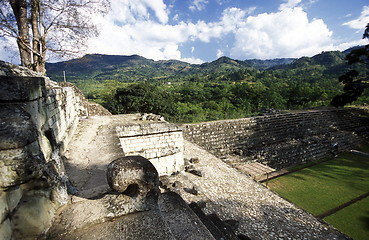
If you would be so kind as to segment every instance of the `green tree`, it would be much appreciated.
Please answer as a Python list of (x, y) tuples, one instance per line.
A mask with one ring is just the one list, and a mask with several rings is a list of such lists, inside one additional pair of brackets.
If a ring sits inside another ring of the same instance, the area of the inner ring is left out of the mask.
[(200, 122), (205, 121), (206, 117), (205, 119), (206, 114), (202, 107), (197, 104), (187, 103), (177, 102), (176, 105), (176, 115), (175, 115), (173, 120), (177, 122), (189, 123), (196, 122)]
[(120, 88), (117, 89), (114, 97), (117, 104), (117, 113), (153, 113), (162, 115), (166, 118), (171, 118), (175, 113), (175, 100), (172, 93), (165, 88), (164, 87), (160, 88), (152, 84), (146, 83), (140, 83), (136, 84), (132, 84), (126, 87)]
[[(352, 69), (347, 72), (338, 79), (344, 86), (342, 94), (335, 96), (331, 102), (332, 106), (338, 107), (343, 106), (356, 100), (361, 96), (365, 89), (369, 87), (368, 73), (365, 71), (361, 71), (358, 69), (365, 67), (366, 69), (369, 65), (369, 44), (365, 46), (354, 50), (349, 53), (346, 57), (348, 64), (352, 66)], [(363, 37), (369, 39), (369, 23), (368, 23), (364, 32)]]

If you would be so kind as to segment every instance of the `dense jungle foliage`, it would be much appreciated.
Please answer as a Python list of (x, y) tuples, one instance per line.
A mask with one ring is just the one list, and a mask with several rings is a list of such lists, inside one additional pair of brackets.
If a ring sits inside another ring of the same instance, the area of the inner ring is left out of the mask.
[[(48, 75), (54, 80), (63, 81), (63, 71), (66, 71), (67, 80), (76, 84), (85, 94), (88, 98), (101, 104), (114, 114), (142, 112), (160, 114), (170, 121), (177, 122), (194, 122), (245, 117), (262, 113), (271, 109), (285, 110), (302, 109), (329, 105), (335, 95), (342, 93), (343, 86), (337, 79), (353, 67), (347, 64), (345, 58), (350, 50), (343, 52), (324, 52), (312, 57), (303, 57), (299, 59), (253, 60), (239, 61), (224, 57), (212, 62), (199, 65), (190, 64), (178, 61), (157, 61), (149, 60), (139, 56), (123, 56), (87, 55), (80, 59), (46, 65)], [(369, 101), (369, 94), (365, 91), (363, 95), (355, 104), (362, 104)], [(360, 72), (368, 74), (368, 68), (360, 68)]]

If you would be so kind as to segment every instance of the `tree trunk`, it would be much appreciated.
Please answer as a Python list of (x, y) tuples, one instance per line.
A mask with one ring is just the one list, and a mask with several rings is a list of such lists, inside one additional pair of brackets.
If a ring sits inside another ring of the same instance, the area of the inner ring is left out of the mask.
[(33, 36), (32, 52), (33, 62), (33, 70), (40, 73), (44, 74), (46, 71), (45, 67), (44, 54), (43, 49), (44, 51), (44, 41), (42, 41), (42, 38), (40, 32), (40, 4), (39, 0), (31, 0), (31, 24)]
[(16, 20), (18, 29), (18, 33), (17, 42), (20, 54), (21, 64), (23, 66), (30, 68), (32, 64), (31, 53), (30, 39), (28, 22), (27, 15), (27, 4), (26, 0), (9, 0), (9, 2), (13, 10)]

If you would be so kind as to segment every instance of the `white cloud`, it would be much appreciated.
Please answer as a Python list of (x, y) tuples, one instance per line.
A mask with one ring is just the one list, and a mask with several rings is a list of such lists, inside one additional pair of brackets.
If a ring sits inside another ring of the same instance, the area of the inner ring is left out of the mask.
[(360, 39), (360, 40), (348, 42), (341, 43), (336, 46), (335, 46), (331, 49), (326, 49), (329, 50), (338, 50), (343, 51), (354, 46), (360, 46), (368, 44), (368, 41), (365, 39)]
[[(174, 59), (197, 63), (202, 63), (202, 59), (194, 58), (184, 58), (180, 50), (180, 44), (191, 42), (195, 42), (189, 52), (195, 53), (196, 41), (208, 43), (214, 40), (221, 42), (224, 36), (228, 35), (235, 39), (230, 48), (229, 53), (231, 57), (240, 59), (253, 58), (269, 58), (310, 56), (325, 50), (332, 50), (351, 44), (347, 42), (341, 46), (337, 46), (332, 38), (332, 33), (322, 19), (309, 20), (308, 15), (301, 6), (301, 0), (289, 0), (280, 5), (280, 10), (276, 12), (252, 15), (257, 7), (251, 7), (247, 9), (229, 8), (224, 10), (218, 21), (212, 22), (199, 21), (195, 22), (179, 22), (172, 25), (168, 24), (168, 10), (162, 0), (153, 1), (149, 0), (113, 0), (112, 4), (118, 4), (114, 12), (107, 17), (98, 19), (101, 26), (101, 35), (97, 38), (91, 39), (90, 52), (94, 53), (117, 54), (127, 55), (136, 54), (156, 60), (169, 59)], [(217, 58), (225, 54), (223, 49), (217, 51)], [(155, 13), (156, 18), (151, 17), (148, 8)], [(195, 3), (204, 5), (205, 1), (193, 1)], [(125, 8), (128, 13), (124, 14)]]
[(193, 58), (193, 57), (191, 58), (182, 58), (181, 60), (185, 62), (187, 62), (193, 64), (200, 64), (204, 63), (204, 61), (198, 58)]
[(192, 11), (200, 11), (204, 10), (206, 6), (209, 2), (208, 0), (193, 0), (190, 5), (189, 8)]
[[(181, 59), (181, 54), (178, 48), (178, 43), (184, 42), (188, 38), (187, 34), (183, 29), (186, 25), (178, 25), (174, 26), (158, 24), (154, 22), (146, 21), (144, 22), (139, 22), (135, 24), (127, 24), (123, 26), (117, 26), (109, 22), (106, 22), (99, 37), (90, 40), (90, 52), (102, 52), (106, 54), (122, 54), (127, 55), (136, 54), (156, 60), (165, 59)], [(146, 30), (150, 28), (150, 32)]]
[(216, 0), (216, 2), (220, 5), (226, 4), (230, 2), (232, 0)]
[(219, 58), (225, 55), (224, 54), (220, 49), (219, 50), (218, 48), (216, 55), (217, 58)]
[(237, 58), (264, 58), (293, 57), (299, 57), (305, 55), (312, 55), (333, 46), (332, 33), (322, 19), (316, 19), (309, 21), (307, 14), (301, 7), (295, 7), (301, 1), (297, 0), (291, 0), (286, 3), (281, 5), (279, 12), (273, 13), (265, 13), (254, 16), (250, 16), (245, 19), (242, 26), (235, 30), (235, 43), (230, 56)]
[(105, 17), (109, 19), (117, 24), (136, 23), (134, 22), (145, 20), (151, 20), (153, 19), (151, 15), (149, 10), (153, 11), (156, 17), (160, 22), (164, 24), (168, 22), (169, 17), (167, 8), (163, 0), (111, 0), (111, 10), (107, 17)]
[[(201, 59), (194, 57), (184, 58), (180, 47), (185, 43), (193, 46), (185, 55), (199, 53), (196, 43), (200, 41), (204, 43), (218, 44), (224, 47), (209, 48), (210, 55), (215, 52), (217, 57), (225, 55), (238, 59), (257, 58), (300, 57), (304, 55), (309, 56), (325, 50), (343, 50), (354, 45), (367, 44), (360, 41), (341, 43), (332, 39), (332, 32), (327, 26), (322, 19), (309, 19), (304, 7), (319, 0), (284, 0), (276, 12), (255, 14), (256, 7), (242, 9), (233, 7), (225, 9), (217, 21), (209, 22), (202, 20), (195, 22), (184, 22), (179, 19), (180, 14), (173, 11), (172, 19), (175, 24), (169, 24), (169, 16), (174, 6), (167, 6), (164, 0), (111, 0), (112, 10), (107, 16), (94, 16), (94, 20), (100, 27), (101, 32), (100, 36), (90, 39), (89, 53), (96, 53), (129, 55), (136, 54), (156, 60), (169, 59), (175, 59), (195, 63), (203, 63)], [(369, 22), (369, 6), (364, 6), (360, 17), (344, 24), (350, 28), (361, 29)], [(210, 0), (191, 0), (192, 11), (201, 11), (209, 4)], [(4, 59), (11, 57), (8, 50), (1, 47), (11, 45), (7, 42), (0, 41), (0, 56)], [(229, 0), (217, 0), (217, 4), (229, 3)], [(233, 43), (228, 41), (234, 39)]]
[(283, 10), (292, 8), (297, 7), (299, 3), (301, 3), (302, 0), (285, 0), (285, 3), (281, 4), (279, 8), (280, 11), (284, 11)]
[(147, 4), (147, 6), (151, 8), (155, 12), (156, 16), (162, 24), (163, 23), (167, 23), (169, 18), (167, 12), (165, 2), (164, 4), (163, 0), (147, 0), (143, 1)]
[(176, 14), (172, 19), (172, 20), (177, 22), (179, 19), (179, 14)]
[(360, 16), (356, 19), (345, 23), (342, 25), (345, 25), (351, 28), (361, 30), (365, 28), (365, 27), (369, 22), (369, 6), (364, 6)]
[[(218, 22), (212, 22), (208, 23), (204, 21), (199, 21), (195, 23), (189, 22), (180, 22), (174, 25), (164, 24), (160, 22), (151, 20), (148, 18), (142, 18), (141, 16), (145, 15), (146, 10), (140, 8), (143, 5), (135, 5), (140, 9), (130, 11), (139, 12), (143, 14), (136, 14), (132, 15), (133, 19), (126, 20), (127, 15), (119, 21), (118, 20), (120, 16), (110, 16), (103, 18), (94, 19), (99, 22), (101, 32), (99, 37), (90, 40), (90, 48), (89, 52), (95, 53), (116, 54), (122, 54), (127, 55), (136, 54), (156, 60), (167, 59), (173, 59), (184, 60), (197, 63), (204, 62), (200, 59), (192, 58), (182, 59), (182, 55), (179, 49), (179, 45), (185, 42), (198, 40), (207, 43), (215, 38), (219, 38), (235, 29), (235, 23), (245, 16), (244, 12), (239, 12), (237, 9), (225, 11), (223, 18)], [(192, 54), (195, 49), (194, 47), (191, 50)], [(233, 16), (226, 17), (227, 14)], [(118, 22), (122, 24), (115, 24)], [(123, 19), (125, 22), (123, 25)]]

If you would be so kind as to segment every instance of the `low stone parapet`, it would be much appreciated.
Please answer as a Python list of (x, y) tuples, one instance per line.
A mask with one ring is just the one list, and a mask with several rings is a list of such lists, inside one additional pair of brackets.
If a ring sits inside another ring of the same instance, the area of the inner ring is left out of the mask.
[(182, 130), (178, 125), (166, 123), (154, 123), (146, 122), (148, 123), (143, 123), (120, 126), (116, 127), (116, 129), (123, 151), (125, 155), (139, 155), (149, 159), (156, 168), (160, 175), (167, 175), (184, 170), (183, 149), (183, 139)]

